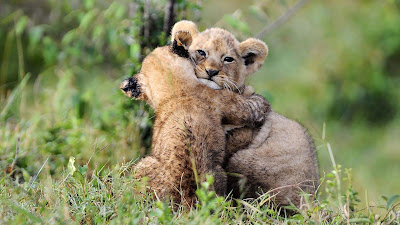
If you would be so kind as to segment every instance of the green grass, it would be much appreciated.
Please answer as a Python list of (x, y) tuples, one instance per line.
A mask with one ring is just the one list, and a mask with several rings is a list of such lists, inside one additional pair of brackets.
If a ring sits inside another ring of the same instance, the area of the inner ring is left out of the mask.
[[(272, 208), (269, 200), (271, 196), (264, 194), (257, 199), (241, 200), (232, 200), (217, 196), (208, 188), (212, 182), (212, 176), (207, 179), (196, 192), (199, 198), (199, 203), (194, 207), (189, 209), (177, 206), (173, 203), (157, 201), (152, 193), (147, 193), (144, 184), (133, 178), (132, 173), (133, 162), (123, 162), (101, 168), (94, 168), (88, 167), (89, 163), (81, 165), (76, 165), (72, 157), (58, 179), (51, 175), (49, 166), (44, 161), (44, 169), (40, 172), (38, 180), (18, 184), (6, 175), (0, 181), (0, 222), (7, 224), (41, 224), (46, 223), (55, 224), (74, 223), (78, 224), (83, 223), (138, 224), (216, 224), (305, 223), (330, 224), (359, 223), (377, 223), (382, 222), (394, 224), (399, 224), (399, 196), (388, 199), (388, 204), (379, 212), (373, 207), (360, 210), (357, 206), (357, 198), (350, 184), (351, 173), (346, 171), (345, 178), (341, 177), (340, 165), (324, 178), (317, 200), (308, 203), (301, 209), (296, 210), (297, 214), (290, 217), (280, 214), (279, 210)], [(346, 182), (342, 185), (348, 189), (340, 192), (340, 182)]]

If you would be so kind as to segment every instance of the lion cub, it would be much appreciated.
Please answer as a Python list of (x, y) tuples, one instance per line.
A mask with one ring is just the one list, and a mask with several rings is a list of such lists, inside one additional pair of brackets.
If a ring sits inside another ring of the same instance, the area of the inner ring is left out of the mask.
[[(219, 91), (209, 88), (198, 81), (193, 70), (194, 66), (190, 60), (174, 53), (179, 51), (182, 46), (191, 43), (192, 38), (188, 32), (182, 32), (174, 36), (180, 45), (158, 47), (144, 59), (140, 72), (136, 75), (123, 81), (120, 88), (127, 96), (146, 102), (155, 109), (156, 116), (154, 126), (151, 155), (144, 158), (136, 165), (136, 178), (149, 177), (148, 184), (158, 197), (163, 199), (169, 195), (177, 203), (191, 206), (195, 201), (196, 182), (201, 181), (206, 173), (214, 175), (215, 181), (214, 188), (217, 194), (222, 195), (226, 192), (227, 178), (222, 167), (225, 152), (226, 138), (222, 125), (222, 121), (238, 125), (244, 125), (252, 127), (262, 123), (269, 108), (269, 103), (259, 95), (245, 97), (232, 92), (223, 90)], [(196, 180), (198, 175), (200, 180)]]
[[(225, 167), (226, 171), (230, 174), (228, 182), (228, 192), (233, 191), (233, 197), (241, 197), (257, 197), (257, 191), (265, 192), (270, 191), (275, 195), (275, 202), (277, 206), (283, 206), (293, 204), (297, 207), (301, 206), (301, 191), (314, 194), (317, 188), (319, 178), (318, 167), (314, 145), (306, 130), (298, 123), (272, 111), (267, 116), (264, 125), (259, 129), (246, 127), (230, 130), (227, 135), (227, 154), (228, 160)], [(254, 93), (252, 88), (245, 85), (245, 78), (259, 69), (262, 65), (268, 53), (268, 49), (263, 41), (251, 38), (240, 43), (230, 32), (217, 28), (208, 29), (202, 32), (198, 32), (196, 25), (189, 21), (180, 21), (174, 26), (172, 35), (182, 30), (190, 33), (194, 38), (188, 49), (190, 57), (195, 64), (196, 76), (206, 85), (215, 89), (225, 89), (247, 95)]]

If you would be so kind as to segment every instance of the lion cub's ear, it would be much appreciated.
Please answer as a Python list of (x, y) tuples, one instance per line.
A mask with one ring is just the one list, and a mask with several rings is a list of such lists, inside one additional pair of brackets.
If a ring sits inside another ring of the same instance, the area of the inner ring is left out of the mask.
[(174, 34), (175, 38), (173, 41), (174, 46), (175, 44), (179, 47), (183, 47), (187, 51), (192, 42), (193, 38), (189, 32), (187, 31), (180, 31), (182, 30), (178, 31)]
[(183, 20), (178, 22), (173, 26), (171, 33), (171, 42), (173, 43), (176, 41), (177, 46), (181, 46), (185, 48), (187, 51), (189, 47), (192, 42), (193, 39), (196, 38), (199, 32), (198, 31), (196, 24), (191, 21)]
[(249, 75), (257, 71), (263, 64), (265, 59), (268, 54), (268, 48), (266, 44), (262, 41), (254, 38), (250, 38), (240, 43), (240, 49), (241, 53), (240, 54), (244, 61), (246, 68), (245, 75)]

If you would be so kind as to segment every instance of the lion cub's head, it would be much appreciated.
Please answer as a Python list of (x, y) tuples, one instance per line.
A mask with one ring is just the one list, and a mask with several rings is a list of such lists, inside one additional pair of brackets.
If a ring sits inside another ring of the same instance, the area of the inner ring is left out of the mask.
[(262, 65), (268, 53), (268, 47), (263, 41), (256, 39), (250, 38), (240, 43), (229, 31), (218, 28), (214, 28), (208, 29), (202, 32), (199, 32), (196, 25), (190, 21), (180, 21), (173, 26), (172, 33), (172, 43), (183, 48), (180, 55), (184, 56), (185, 50), (188, 50), (189, 56), (195, 64), (196, 75), (201, 82), (214, 89), (221, 89), (223, 88), (242, 93), (244, 89), (245, 78), (249, 75), (257, 71)]

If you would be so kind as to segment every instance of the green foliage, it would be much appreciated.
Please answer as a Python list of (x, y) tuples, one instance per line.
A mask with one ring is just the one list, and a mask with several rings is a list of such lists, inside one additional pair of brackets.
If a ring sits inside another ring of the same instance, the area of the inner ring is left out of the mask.
[[(166, 44), (167, 38), (163, 30), (164, 10), (165, 2), (135, 0), (99, 1), (87, 0), (83, 1), (57, 1), (45, 0), (35, 3), (35, 10), (31, 10), (32, 2), (3, 3), (0, 20), (0, 83), (0, 122), (1, 126), (0, 135), (4, 141), (0, 142), (2, 160), (12, 158), (13, 150), (18, 136), (21, 140), (21, 152), (16, 167), (33, 175), (45, 158), (50, 157), (51, 174), (59, 174), (62, 165), (66, 163), (70, 156), (75, 156), (79, 161), (86, 160), (93, 155), (97, 163), (117, 163), (124, 157), (131, 159), (146, 154), (151, 144), (151, 133), (154, 116), (152, 110), (143, 103), (124, 98), (118, 88), (122, 79), (137, 72), (143, 56), (157, 46)], [(178, 1), (177, 15), (180, 19), (189, 11), (198, 10), (198, 6), (192, 2)], [(1, 168), (5, 168), (8, 163), (1, 163)], [(121, 157), (105, 157), (114, 154)], [(143, 34), (147, 30), (147, 36)]]

